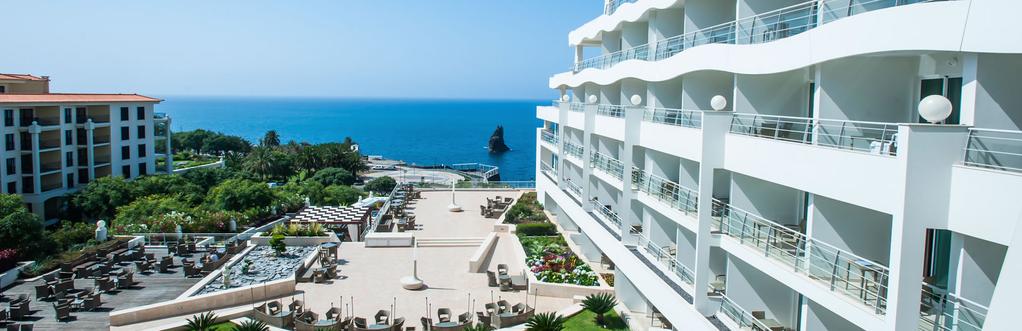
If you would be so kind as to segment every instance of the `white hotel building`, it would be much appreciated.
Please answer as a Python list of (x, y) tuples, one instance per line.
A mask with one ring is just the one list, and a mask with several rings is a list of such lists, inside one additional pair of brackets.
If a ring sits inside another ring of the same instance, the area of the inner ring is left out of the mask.
[[(51, 93), (49, 77), (24, 74), (0, 74), (0, 108), (3, 118), (0, 122), (0, 134), (3, 144), (0, 148), (0, 192), (21, 195), (29, 209), (51, 224), (56, 222), (66, 194), (74, 191), (94, 179), (111, 175), (132, 178), (161, 171), (172, 172), (172, 159), (165, 155), (156, 153), (156, 144), (163, 144), (164, 150), (169, 150), (170, 118), (160, 113), (154, 113), (154, 106), (162, 100), (135, 94), (107, 94)], [(163, 164), (157, 169), (157, 158), (164, 160)]]
[[(1022, 9), (1019, 0), (635, 0), (606, 4), (605, 13), (571, 32), (567, 40), (575, 50), (574, 64), (548, 81), (563, 96), (551, 105), (536, 108), (543, 125), (537, 132), (537, 189), (540, 199), (583, 249), (588, 260), (613, 264), (617, 297), (644, 326), (682, 330), (725, 329), (796, 330), (1021, 330), (1022, 319), (1016, 320), (1022, 294), (1022, 196), (1022, 32), (1017, 15)], [(919, 116), (922, 98), (940, 102), (921, 106), (933, 124)], [(936, 116), (945, 100), (950, 102), (950, 116)], [(589, 58), (586, 49), (602, 54)]]

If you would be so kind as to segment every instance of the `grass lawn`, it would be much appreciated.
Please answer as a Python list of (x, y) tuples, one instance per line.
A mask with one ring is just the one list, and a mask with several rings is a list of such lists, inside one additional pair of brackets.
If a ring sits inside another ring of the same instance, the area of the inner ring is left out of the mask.
[(210, 330), (213, 331), (232, 331), (236, 325), (236, 324), (233, 323), (228, 321), (229, 322), (225, 322), (214, 324)]
[(595, 314), (588, 310), (583, 310), (583, 311), (568, 319), (564, 324), (564, 329), (573, 331), (580, 330), (628, 330), (628, 328), (624, 321), (619, 317), (615, 311), (612, 311), (604, 315), (605, 319), (608, 323), (608, 327), (604, 328), (597, 325), (595, 320), (596, 316)]

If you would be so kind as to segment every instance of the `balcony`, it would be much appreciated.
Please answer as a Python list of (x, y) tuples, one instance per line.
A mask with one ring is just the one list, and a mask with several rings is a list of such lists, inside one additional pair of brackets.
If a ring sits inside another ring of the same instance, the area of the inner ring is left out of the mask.
[(626, 108), (626, 106), (607, 104), (599, 104), (597, 108), (597, 115), (610, 117), (617, 118), (623, 118)]
[(557, 168), (552, 167), (549, 163), (542, 161), (541, 160), (540, 171), (553, 181), (556, 183), (557, 182), (558, 174)]
[(718, 311), (718, 315), (722, 315), (734, 323), (735, 323), (739, 330), (774, 330), (766, 325), (746, 310), (739, 306), (732, 300), (725, 295), (721, 294), (721, 305)]
[(546, 130), (542, 130), (541, 135), (541, 137), (542, 141), (543, 141), (556, 146), (558, 143), (559, 139), (556, 134), (555, 132), (550, 131)]
[(94, 145), (110, 143), (111, 141), (111, 137), (110, 135), (106, 135), (104, 136), (94, 136), (93, 139), (93, 143)]
[(624, 166), (622, 162), (608, 155), (598, 152), (594, 152), (591, 156), (590, 165), (594, 168), (606, 173), (619, 180), (623, 180), (623, 176)]
[(584, 112), (585, 104), (578, 102), (572, 102), (568, 103), (569, 107), (569, 111), (576, 112)]
[(735, 113), (732, 117), (730, 128), (730, 133), (770, 139), (862, 152), (877, 155), (885, 155), (894, 156), (897, 152), (897, 139), (898, 125), (891, 123), (834, 120), (767, 115)]
[(677, 183), (661, 177), (647, 173), (637, 167), (633, 167), (632, 174), (632, 185), (640, 191), (649, 195), (657, 200), (666, 204), (688, 215), (695, 215), (697, 211), (698, 199), (698, 192), (692, 189), (683, 186)]
[[(802, 33), (819, 26), (845, 17), (886, 8), (924, 2), (941, 1), (937, 0), (813, 0), (720, 24), (626, 49), (576, 62), (571, 68), (574, 74), (588, 68), (606, 69), (626, 60), (648, 60), (659, 61), (673, 56), (693, 47), (709, 44), (760, 44), (782, 39)], [(651, 58), (649, 53), (651, 49), (653, 53)]]
[(576, 158), (580, 160), (583, 158), (584, 153), (584, 149), (582, 146), (569, 142), (565, 142), (563, 146), (564, 151), (565, 155), (570, 156)]
[(643, 121), (698, 129), (702, 127), (702, 112), (698, 111), (666, 108), (657, 108), (646, 108), (644, 112)]
[(564, 178), (565, 185), (568, 190), (566, 191), (570, 194), (578, 201), (582, 201), (581, 196), (582, 198), (583, 191), (581, 186), (570, 178)]
[(595, 198), (591, 200), (599, 220), (612, 230), (617, 234), (620, 235), (620, 230), (622, 226), (622, 221), (620, 217), (616, 212), (612, 211), (610, 206), (602, 204), (600, 201)]
[(56, 161), (52, 162), (47, 162), (41, 163), (41, 167), (40, 172), (43, 173), (58, 171), (62, 169), (62, 162), (60, 161)]
[(984, 129), (970, 129), (969, 137), (965, 151), (964, 164), (968, 166), (1014, 172), (1022, 172), (1022, 131), (1015, 131)]
[(620, 6), (626, 3), (633, 3), (637, 1), (638, 0), (614, 0), (609, 3), (605, 9), (605, 14), (609, 15), (614, 13)]
[(849, 297), (870, 308), (878, 314), (884, 314), (886, 309), (886, 296), (889, 271), (887, 267), (879, 263), (837, 248), (821, 241), (809, 238), (792, 226), (782, 225), (714, 199), (713, 206), (714, 230), (736, 240), (742, 245), (753, 249), (767, 258), (792, 268), (794, 272), (802, 274), (835, 292)]
[(690, 286), (694, 284), (694, 272), (689, 268), (677, 260), (676, 248), (669, 246), (662, 246), (654, 242), (644, 235), (638, 233), (638, 247), (656, 263), (661, 267), (674, 274), (686, 284)]
[(958, 330), (977, 331), (982, 330), (988, 310), (986, 306), (979, 304), (967, 299), (959, 297), (953, 293), (948, 293), (942, 289), (923, 283), (920, 317), (920, 330), (949, 331)]
[(59, 180), (54, 180), (56, 181), (43, 181), (41, 184), (41, 191), (43, 192), (47, 192), (55, 190), (60, 189), (63, 187), (63, 183)]
[(52, 149), (61, 147), (61, 138), (58, 136), (57, 138), (49, 139), (40, 139), (40, 150)]

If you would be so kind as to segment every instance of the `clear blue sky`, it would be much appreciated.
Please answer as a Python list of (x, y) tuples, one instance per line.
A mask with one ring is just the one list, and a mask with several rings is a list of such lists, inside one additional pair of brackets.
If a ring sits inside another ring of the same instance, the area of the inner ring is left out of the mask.
[(271, 1), (0, 1), (6, 30), (0, 57), (0, 72), (27, 73), (51, 76), (54, 92), (130, 92), (157, 96), (182, 95), (486, 98), (554, 98), (556, 93), (547, 88), (548, 76), (568, 69), (573, 54), (567, 43), (567, 33), (601, 13), (602, 0), (445, 0)]

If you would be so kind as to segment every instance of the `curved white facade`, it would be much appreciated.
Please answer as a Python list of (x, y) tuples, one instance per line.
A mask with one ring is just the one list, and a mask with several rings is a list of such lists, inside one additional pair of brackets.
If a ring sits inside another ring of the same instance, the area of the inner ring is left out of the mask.
[[(1022, 80), (1022, 34), (1014, 33), (1013, 16), (1022, 9), (1022, 2), (1003, 0), (924, 1), (920, 0), (684, 0), (636, 0), (569, 33), (569, 43), (577, 47), (571, 71), (554, 75), (548, 83), (565, 101), (536, 109), (544, 123), (537, 148), (537, 189), (541, 201), (565, 223), (575, 224), (591, 243), (585, 256), (601, 256), (617, 265), (617, 294), (639, 329), (932, 330), (996, 329), (1011, 320), (1012, 298), (1022, 295), (1000, 278), (1015, 272), (1005, 267), (1022, 253), (1014, 231), (1022, 212), (1017, 201), (1022, 188)], [(916, 111), (920, 98), (939, 94), (952, 104), (951, 115), (937, 124), (923, 123)], [(583, 47), (599, 47), (603, 56), (583, 59)], [(728, 101), (720, 111), (709, 110), (715, 95)]]

